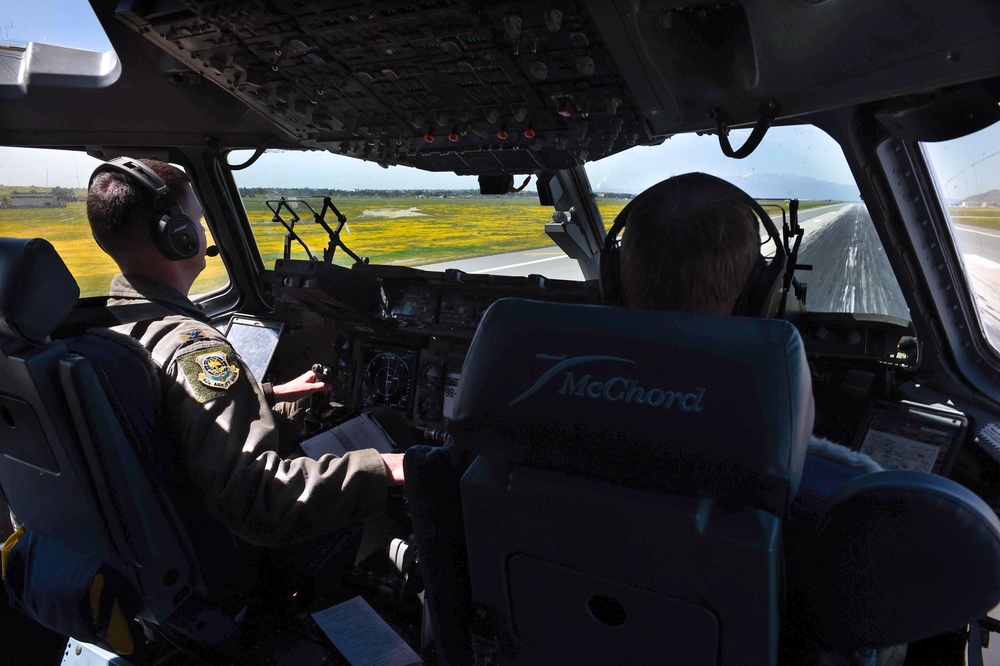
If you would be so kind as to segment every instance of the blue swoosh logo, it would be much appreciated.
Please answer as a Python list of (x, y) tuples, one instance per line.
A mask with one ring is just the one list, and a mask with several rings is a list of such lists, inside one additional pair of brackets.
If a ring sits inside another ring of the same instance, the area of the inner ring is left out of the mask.
[(554, 356), (546, 354), (536, 354), (535, 358), (556, 360), (561, 361), (547, 371), (526, 391), (509, 403), (508, 406), (512, 406), (530, 396), (536, 392), (552, 378), (567, 368), (580, 364), (593, 361), (610, 361), (623, 362), (629, 364), (635, 364), (635, 361), (625, 358), (609, 356), (587, 356), (573, 357), (567, 359), (565, 355), (561, 356)]

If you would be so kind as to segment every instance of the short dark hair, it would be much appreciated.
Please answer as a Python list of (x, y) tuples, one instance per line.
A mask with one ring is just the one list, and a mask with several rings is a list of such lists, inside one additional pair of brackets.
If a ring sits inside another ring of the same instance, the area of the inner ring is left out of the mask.
[[(140, 243), (152, 242), (153, 222), (166, 210), (156, 194), (133, 177), (102, 165), (97, 168), (92, 176), (87, 198), (87, 214), (94, 237), (100, 246), (109, 253)], [(164, 162), (150, 159), (140, 159), (141, 163), (151, 169), (167, 186), (176, 199), (185, 187), (193, 181), (184, 171)]]
[(703, 173), (689, 173), (665, 180), (644, 191), (620, 214), (628, 215), (620, 250), (620, 289), (623, 304), (632, 307), (727, 315), (732, 313), (760, 253), (759, 223), (741, 190), (721, 179)]

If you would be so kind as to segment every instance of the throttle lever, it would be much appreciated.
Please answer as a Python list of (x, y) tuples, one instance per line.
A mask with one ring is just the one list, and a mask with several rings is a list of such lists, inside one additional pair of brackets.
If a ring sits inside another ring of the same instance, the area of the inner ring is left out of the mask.
[[(310, 404), (305, 411), (305, 419), (315, 425), (322, 425), (329, 406), (327, 398), (324, 393), (313, 394), (310, 398)], [(312, 371), (318, 379), (329, 385), (333, 383), (333, 374), (330, 368), (320, 363), (314, 363), (311, 367)]]

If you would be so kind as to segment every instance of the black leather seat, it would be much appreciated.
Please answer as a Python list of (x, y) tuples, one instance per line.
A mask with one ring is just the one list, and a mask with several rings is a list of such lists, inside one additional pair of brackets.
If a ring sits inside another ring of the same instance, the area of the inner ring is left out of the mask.
[[(715, 317), (504, 299), (494, 304), (485, 315), (467, 356), (450, 430), (459, 448), (477, 457), (462, 478), (460, 493), (469, 566), (471, 645), (466, 651), (445, 644), (441, 652), (456, 656), (481, 651), (503, 663), (774, 663), (777, 657), (780, 611), (783, 602), (781, 524), (796, 491), (813, 419), (810, 377), (799, 335), (787, 322)], [(429, 604), (444, 628), (467, 610), (449, 599), (434, 599), (433, 582), (428, 582)], [(439, 581), (434, 571), (425, 570), (425, 581)]]

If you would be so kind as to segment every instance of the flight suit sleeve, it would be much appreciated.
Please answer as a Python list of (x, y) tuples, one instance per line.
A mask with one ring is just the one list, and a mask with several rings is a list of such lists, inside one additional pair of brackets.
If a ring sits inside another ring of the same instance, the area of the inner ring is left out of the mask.
[(274, 417), (259, 386), (222, 335), (207, 325), (184, 323), (162, 337), (151, 352), (163, 371), (167, 410), (176, 444), (183, 449), (186, 466), (203, 494), (208, 510), (235, 533), (250, 542), (268, 546), (285, 545), (328, 533), (384, 510), (389, 481), (387, 469), (380, 455), (374, 450), (354, 451), (340, 458), (328, 454), (317, 460), (304, 457), (284, 460), (279, 454), (279, 436)]

